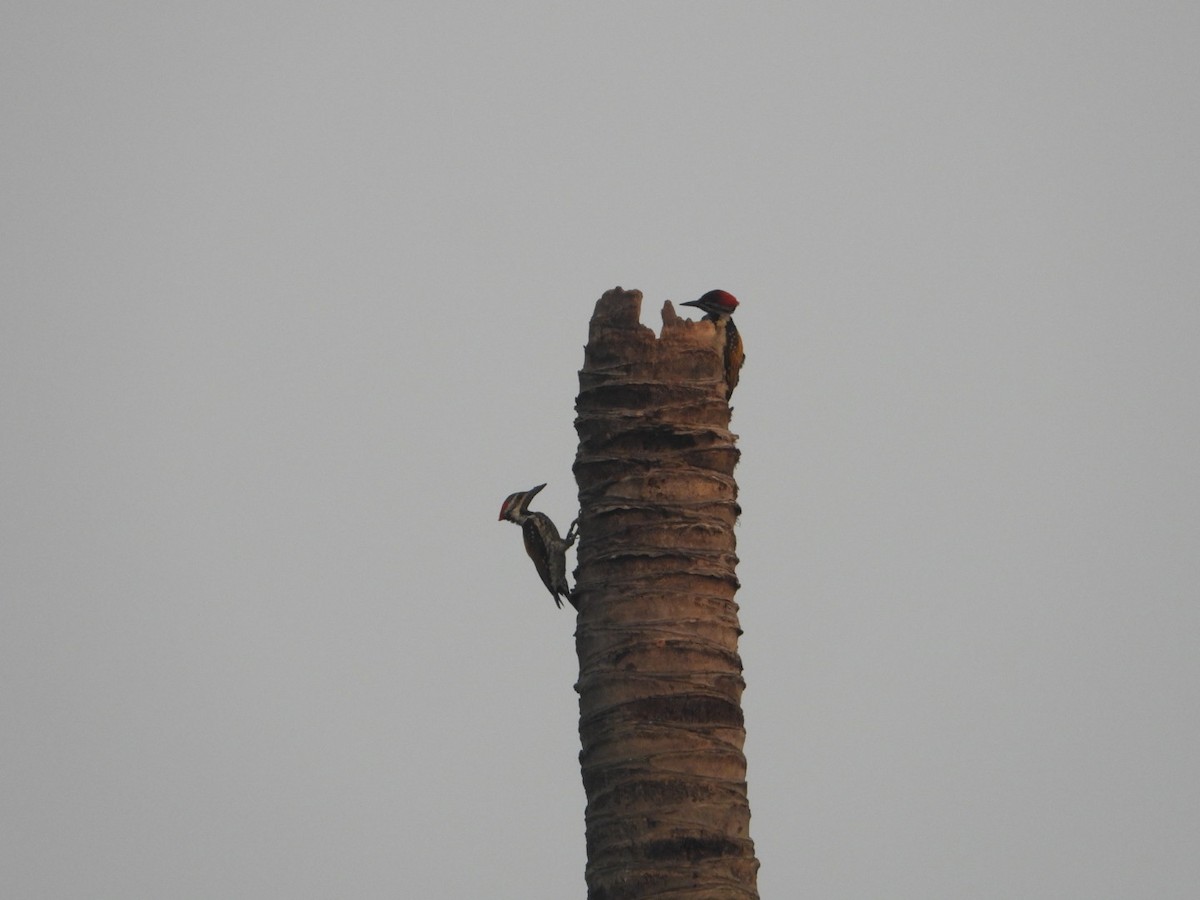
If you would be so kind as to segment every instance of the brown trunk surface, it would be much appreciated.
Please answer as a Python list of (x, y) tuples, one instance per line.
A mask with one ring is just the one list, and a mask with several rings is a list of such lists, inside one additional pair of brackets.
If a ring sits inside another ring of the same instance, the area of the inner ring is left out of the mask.
[(597, 302), (580, 377), (576, 426), (580, 441), (575, 467), (581, 508), (577, 571), (581, 768), (586, 795), (587, 879), (589, 900), (756, 898), (757, 863), (749, 831), (740, 658), (734, 525), (739, 512), (733, 471), (738, 459), (723, 382), (722, 337), (712, 323), (681, 320), (667, 301), (661, 338), (639, 323), (642, 293), (615, 288)]

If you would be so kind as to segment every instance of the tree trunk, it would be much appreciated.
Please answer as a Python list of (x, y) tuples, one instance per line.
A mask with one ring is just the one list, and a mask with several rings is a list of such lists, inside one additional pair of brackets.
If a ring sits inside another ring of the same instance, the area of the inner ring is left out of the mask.
[(734, 524), (740, 511), (733, 471), (738, 459), (723, 378), (723, 336), (713, 322), (691, 322), (677, 317), (669, 301), (664, 305), (662, 338), (638, 323), (642, 293), (615, 288), (599, 299), (592, 319), (577, 401), (578, 455), (574, 466), (580, 501), (577, 583), (581, 762), (586, 797), (587, 879), (589, 900), (756, 898), (757, 862), (749, 835), (741, 696), (744, 685), (738, 653)]

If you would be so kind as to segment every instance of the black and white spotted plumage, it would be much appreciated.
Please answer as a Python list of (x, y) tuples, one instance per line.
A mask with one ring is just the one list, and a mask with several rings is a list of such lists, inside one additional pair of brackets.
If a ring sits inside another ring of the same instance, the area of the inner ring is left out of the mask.
[(561, 597), (565, 597), (574, 607), (578, 608), (567, 582), (566, 573), (566, 551), (575, 541), (575, 521), (571, 526), (566, 537), (562, 537), (551, 519), (545, 513), (528, 510), (528, 506), (533, 497), (547, 485), (543, 484), (529, 490), (512, 494), (502, 504), (499, 520), (512, 522), (521, 526), (526, 550), (543, 582), (553, 597), (557, 607), (562, 608)]

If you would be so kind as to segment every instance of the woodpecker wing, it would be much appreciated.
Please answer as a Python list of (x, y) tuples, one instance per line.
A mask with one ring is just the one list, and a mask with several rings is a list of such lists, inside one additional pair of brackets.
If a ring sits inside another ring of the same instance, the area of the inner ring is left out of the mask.
[(738, 383), (740, 376), (740, 372), (745, 360), (744, 346), (739, 332), (732, 318), (725, 318), (725, 355), (724, 362), (727, 391), (727, 399), (731, 396)]
[(559, 535), (557, 529), (550, 518), (541, 512), (530, 512), (523, 522), (522, 527), (525, 548), (543, 582), (554, 598), (556, 605), (561, 609), (560, 595), (570, 599), (570, 592), (566, 580), (565, 543)]

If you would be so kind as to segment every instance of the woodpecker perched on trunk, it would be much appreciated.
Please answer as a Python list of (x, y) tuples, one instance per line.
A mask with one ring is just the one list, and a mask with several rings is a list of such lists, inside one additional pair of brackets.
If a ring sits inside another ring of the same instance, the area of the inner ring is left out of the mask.
[(704, 319), (715, 323), (719, 329), (724, 322), (725, 336), (724, 361), (726, 389), (726, 398), (730, 398), (739, 380), (740, 371), (745, 358), (742, 340), (731, 316), (738, 306), (738, 300), (731, 294), (722, 290), (711, 290), (696, 300), (682, 303), (683, 306), (693, 306), (705, 312)]
[(552, 520), (542, 512), (529, 511), (528, 506), (535, 495), (545, 487), (545, 482), (527, 491), (513, 493), (506, 498), (500, 510), (499, 521), (508, 520), (522, 527), (525, 548), (543, 582), (553, 597), (558, 608), (562, 607), (560, 596), (565, 597), (578, 610), (577, 604), (567, 583), (565, 551), (575, 542), (577, 520), (573, 521), (565, 538), (561, 537)]

